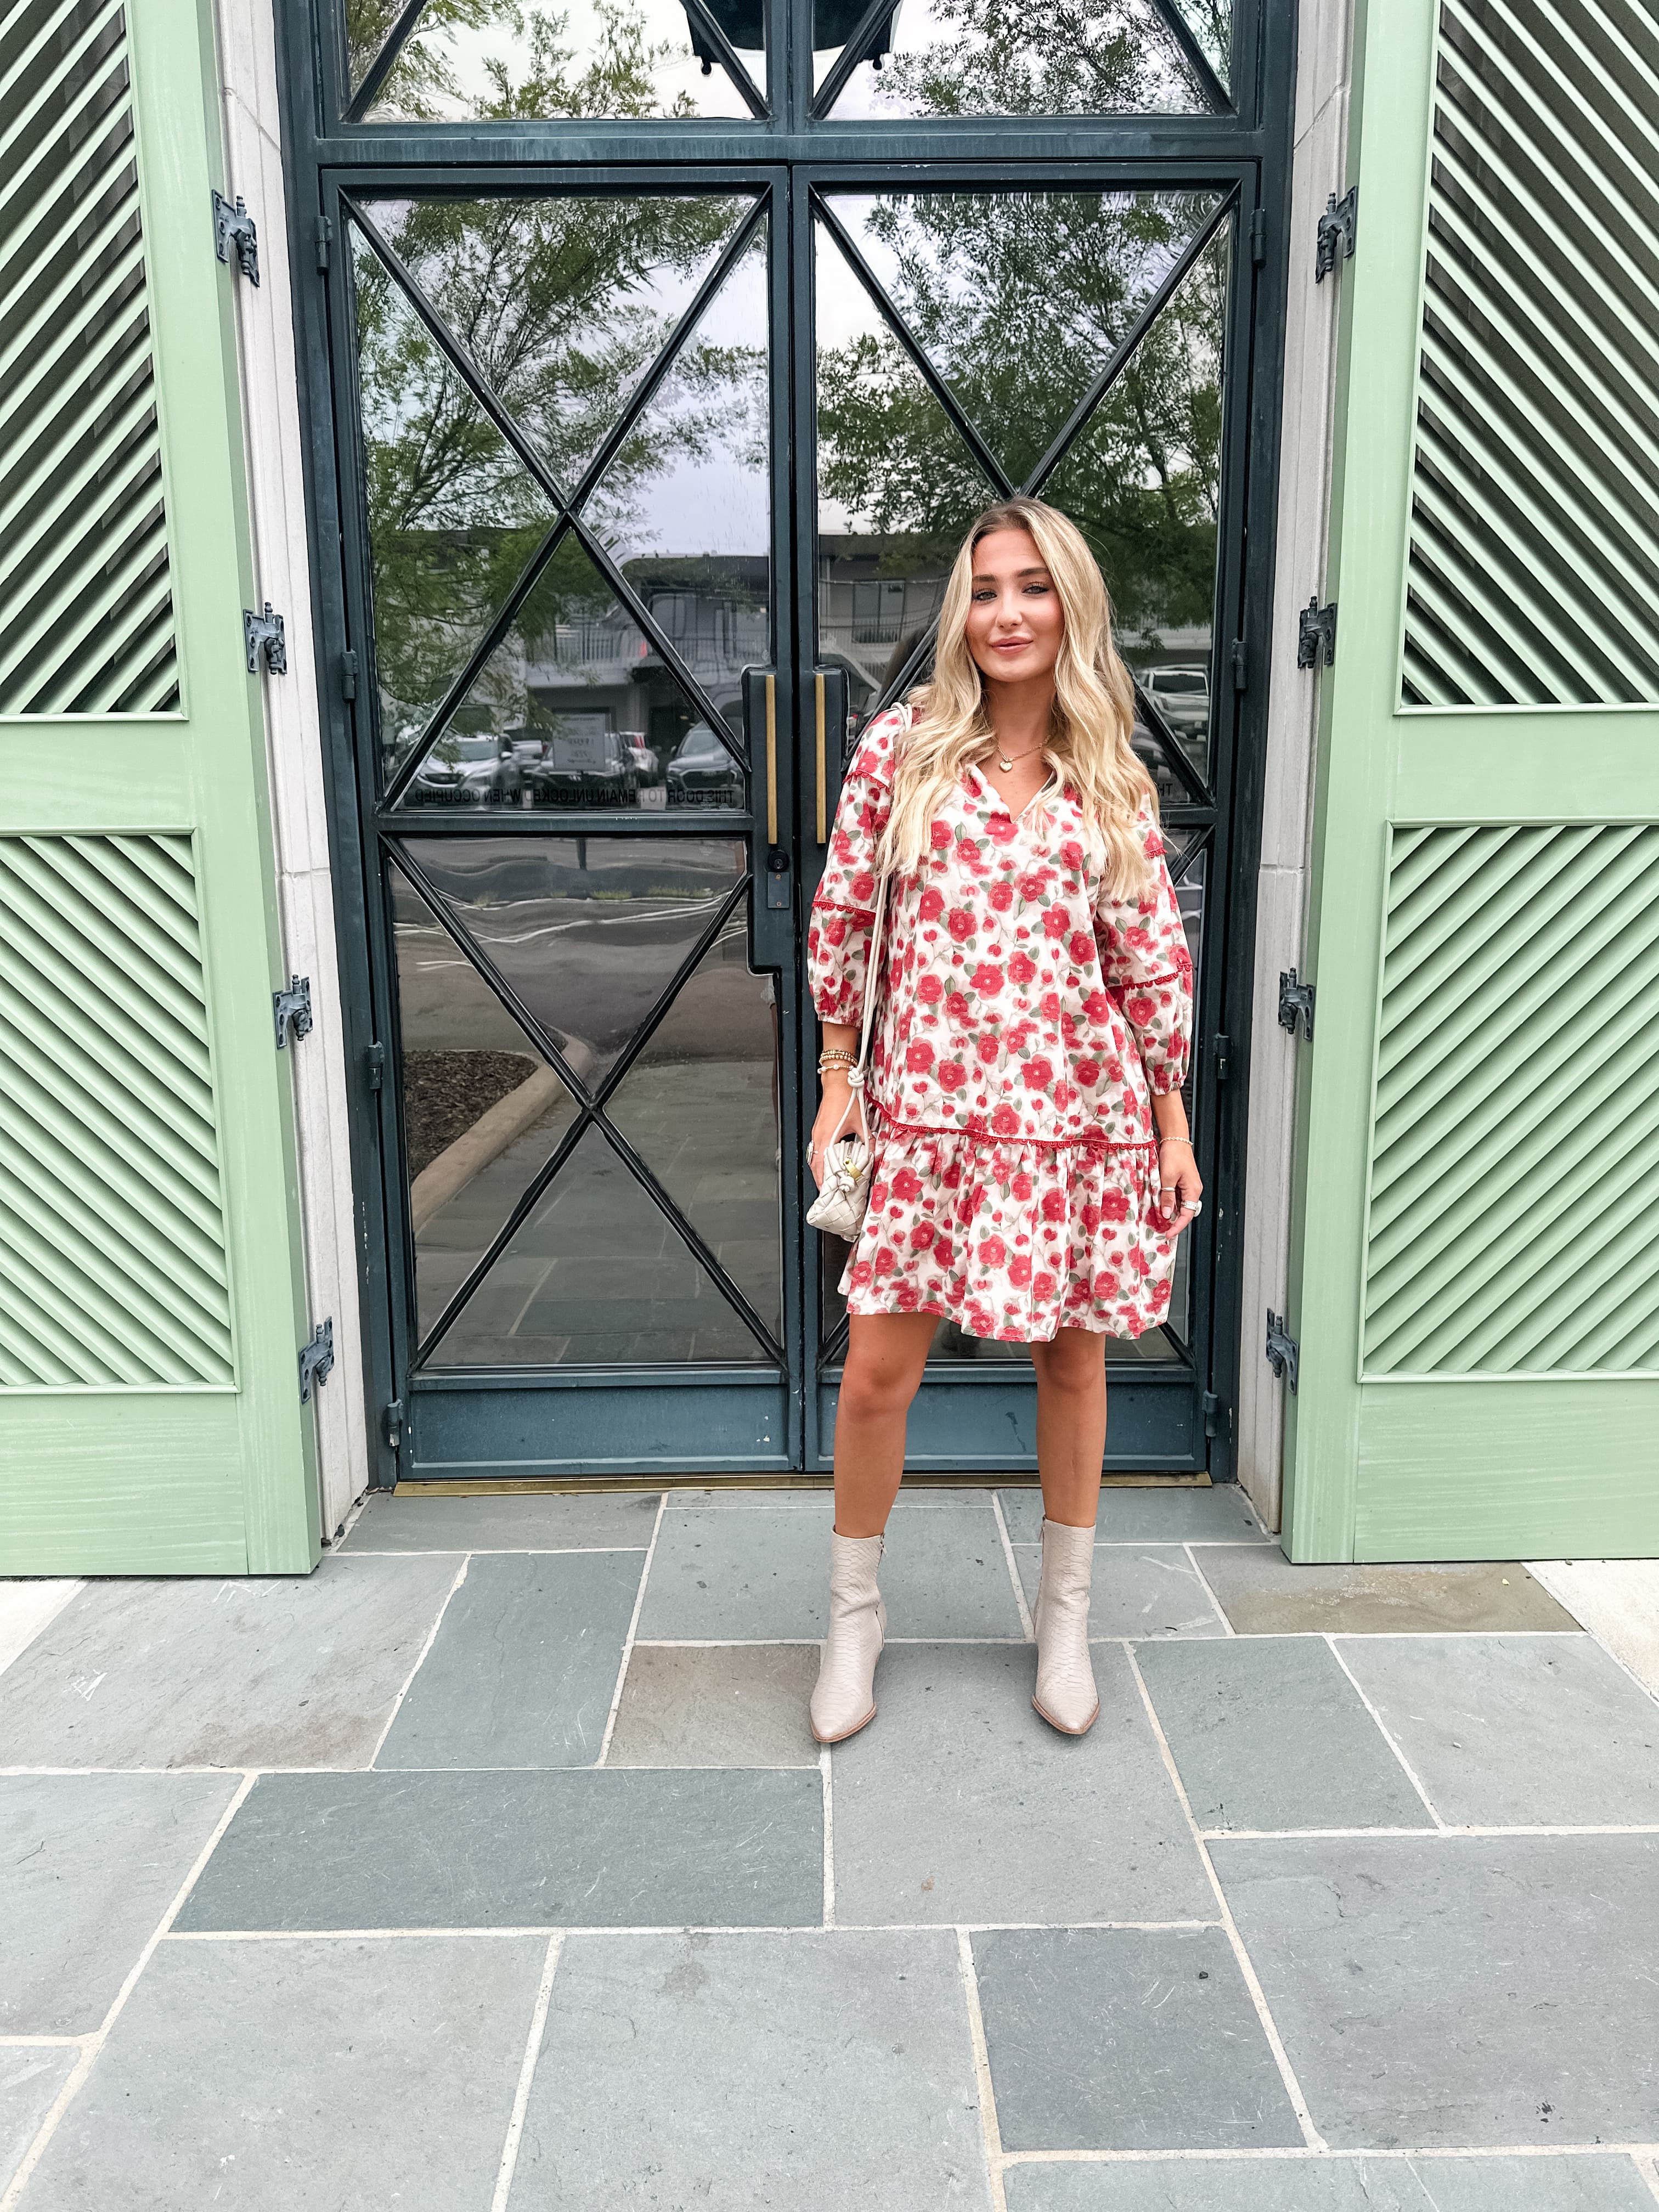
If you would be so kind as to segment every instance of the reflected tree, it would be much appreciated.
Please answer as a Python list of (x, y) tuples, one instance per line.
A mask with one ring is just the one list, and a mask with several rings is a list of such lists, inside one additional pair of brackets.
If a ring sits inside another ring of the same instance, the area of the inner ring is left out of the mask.
[[(696, 105), (684, 94), (664, 110), (653, 72), (679, 51), (672, 42), (653, 43), (641, 11), (623, 0), (596, 0), (592, 50), (580, 67), (567, 11), (526, 9), (513, 0), (428, 0), (414, 33), (404, 41), (380, 95), (400, 116), (415, 121), (532, 118), (620, 118), (696, 113)], [(350, 80), (355, 88), (362, 82), (404, 10), (406, 0), (347, 0), (346, 27)], [(478, 59), (465, 82), (456, 65), (455, 47), (462, 40), (477, 49)], [(499, 40), (514, 58), (513, 64), (490, 49)]]

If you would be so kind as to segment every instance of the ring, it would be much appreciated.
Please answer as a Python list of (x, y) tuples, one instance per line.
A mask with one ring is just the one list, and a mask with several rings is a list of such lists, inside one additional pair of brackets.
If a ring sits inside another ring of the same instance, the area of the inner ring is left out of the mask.
[(1203, 1212), (1201, 1200), (1195, 1200), (1188, 1202), (1188, 1206), (1191, 1214), (1195, 1217)]

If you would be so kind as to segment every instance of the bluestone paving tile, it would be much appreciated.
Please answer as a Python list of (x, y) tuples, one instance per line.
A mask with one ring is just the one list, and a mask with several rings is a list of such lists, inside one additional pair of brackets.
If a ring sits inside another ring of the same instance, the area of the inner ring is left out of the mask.
[[(820, 1638), (826, 1632), (830, 1560), (828, 1518), (783, 1508), (747, 1511), (678, 1510), (671, 1502), (661, 1524), (637, 1632), (642, 1639), (781, 1640)], [(879, 1577), (892, 1638), (1020, 1638), (1024, 1632), (994, 1515), (977, 1507), (908, 1511), (890, 1522)]]
[(1227, 1938), (1219, 1929), (1187, 1932), (1046, 1928), (977, 1933), (972, 1945), (1002, 2143), (1005, 2150), (1240, 2148), (1301, 2144), (1302, 2132)]
[[(1091, 1638), (1224, 1638), (1228, 1632), (1189, 1558), (1182, 1546), (1097, 1545), (1094, 1559), (1089, 1631)], [(1029, 1607), (1035, 1612), (1041, 1575), (1041, 1545), (1018, 1545), (1013, 1549)]]
[(1444, 1820), (1474, 1825), (1650, 1825), (1659, 1823), (1659, 1707), (1590, 1637), (1345, 1638), (1341, 1654), (1392, 1733)]
[(592, 1765), (599, 1756), (643, 1565), (642, 1552), (544, 1553), (474, 1557), (445, 1612), (437, 1637), (411, 1683), (375, 1763), (382, 1768), (475, 1768), (555, 1767)]
[(500, 1773), (277, 1775), (257, 1782), (189, 1898), (178, 1925), (184, 1929), (291, 1930), (547, 1926), (812, 1925), (823, 1920), (823, 1787), (816, 1772), (603, 1770)]
[(0, 1678), (0, 1765), (100, 1766), (358, 1766), (366, 1765), (448, 1592), (459, 1562), (444, 1557), (326, 1559), (310, 1577), (94, 1582), (83, 1589)]
[(1252, 1547), (1220, 1547), (1203, 1559), (1203, 1572), (1237, 1634), (1441, 1632), (1481, 1630), (1577, 1631), (1577, 1624), (1519, 1563), (1458, 1562), (1423, 1565), (1292, 1565), (1275, 1543)]
[(888, 1646), (876, 1674), (877, 1721), (832, 1752), (836, 1915), (842, 1924), (1215, 1919), (1217, 1906), (1120, 1647), (1103, 1645), (1093, 1655), (1103, 1711), (1092, 1731), (1079, 1739), (1058, 1735), (1031, 1710), (1035, 1650), (1030, 1645)]
[[(1103, 1486), (1096, 1526), (1097, 1543), (1129, 1542), (1137, 1544), (1227, 1543), (1248, 1542), (1277, 1547), (1259, 1524), (1243, 1491), (1235, 1484), (1168, 1488)], [(1042, 1503), (1039, 1488), (1018, 1486), (998, 1492), (1012, 1542), (1040, 1543)]]
[(60, 2046), (0, 2048), (0, 2191), (3, 2191), (15, 2174), (52, 2104), (81, 2054), (77, 2048)]
[(1215, 1841), (1211, 1855), (1316, 2126), (1333, 2148), (1463, 2148), (1651, 2141), (1659, 2128), (1659, 2043), (1644, 2026), (1656, 2018), (1652, 1962), (1659, 1949), (1659, 1837), (1459, 1837)]
[(1432, 1819), (1361, 1698), (1322, 1638), (1237, 1638), (1200, 1652), (1173, 1644), (1146, 1648), (1137, 1659), (1198, 1824), (1206, 1829), (1288, 1829), (1380, 1826), (1432, 1828)]
[(1006, 2174), (1007, 2212), (1650, 2212), (1654, 2198), (1628, 2155), (1570, 2154), (1565, 2157), (1355, 2158), (1162, 2160), (1146, 2164), (1033, 2164), (1011, 2166)]
[[(776, 1508), (832, 1512), (834, 1501), (833, 1489), (827, 1485), (809, 1488), (788, 1489), (760, 1487), (713, 1490), (676, 1490), (670, 1494), (670, 1504), (682, 1510), (738, 1510), (757, 1508)], [(930, 1485), (912, 1480), (902, 1484), (893, 1510), (952, 1508), (991, 1510), (994, 1493), (989, 1486), (962, 1487)]]
[(602, 1547), (644, 1548), (649, 1542), (659, 1506), (659, 1493), (471, 1495), (424, 1495), (403, 1493), (373, 1495), (338, 1548), (343, 1553), (450, 1551), (538, 1551)]
[(76, 2035), (94, 2032), (231, 1800), (237, 1781), (227, 1776), (113, 1775), (0, 1777), (0, 2036)]
[(784, 2208), (797, 2212), (984, 2212), (990, 2203), (967, 2016), (954, 1936), (946, 1931), (568, 1939), (561, 1958), (510, 2199), (510, 2212), (679, 2212), (690, 2206)]
[(635, 1644), (606, 1762), (609, 1766), (684, 1767), (817, 1766), (819, 1751), (811, 1735), (807, 1710), (820, 1656), (812, 1645), (655, 1646)]
[(60, 2123), (27, 2190), (28, 2212), (70, 2212), (92, 2204), (146, 2212), (234, 2204), (244, 2212), (293, 2212), (293, 2207), (406, 2206), (427, 2212), (475, 2212), (489, 2203), (547, 1946), (541, 1937), (486, 1940), (435, 1937), (415, 1941), (164, 1943), (137, 1985), (92, 2073)]

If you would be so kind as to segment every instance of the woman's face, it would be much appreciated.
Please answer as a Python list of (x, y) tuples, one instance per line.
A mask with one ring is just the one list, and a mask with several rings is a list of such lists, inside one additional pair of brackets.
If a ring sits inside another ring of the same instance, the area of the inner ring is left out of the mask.
[(1060, 599), (1033, 538), (1025, 531), (1010, 528), (990, 532), (975, 549), (966, 635), (970, 654), (985, 678), (993, 682), (1027, 682), (1052, 677), (1065, 629)]

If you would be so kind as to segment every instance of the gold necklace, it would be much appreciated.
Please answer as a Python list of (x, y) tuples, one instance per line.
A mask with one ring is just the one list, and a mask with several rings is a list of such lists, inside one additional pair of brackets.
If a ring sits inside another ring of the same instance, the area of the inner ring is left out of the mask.
[(994, 744), (994, 750), (997, 754), (997, 764), (1001, 772), (1009, 772), (1018, 764), (1025, 759), (1036, 757), (1046, 750), (1046, 740), (1036, 747), (1010, 758), (1004, 754), (1001, 748)]

